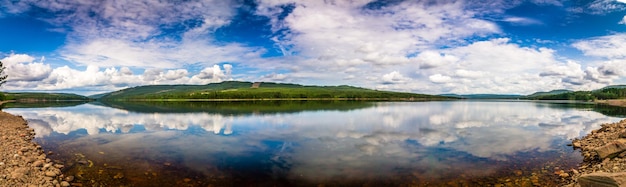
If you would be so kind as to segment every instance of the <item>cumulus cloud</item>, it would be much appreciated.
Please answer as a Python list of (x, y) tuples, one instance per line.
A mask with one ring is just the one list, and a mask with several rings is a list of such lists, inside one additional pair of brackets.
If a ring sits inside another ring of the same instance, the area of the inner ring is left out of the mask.
[[(585, 39), (573, 43), (572, 46), (582, 51), (587, 56), (594, 57), (599, 60), (589, 63), (589, 66), (584, 69), (585, 74), (583, 78), (586, 80), (603, 85), (612, 84), (614, 80), (616, 80), (622, 77), (626, 76), (626, 52), (626, 34), (614, 34), (610, 35)], [(585, 83), (582, 81), (578, 81), (580, 84)]]
[(626, 24), (626, 16), (622, 17), (624, 18), (617, 24)]
[[(38, 19), (48, 22), (57, 30), (68, 35), (66, 45), (59, 48), (57, 56), (74, 64), (70, 66), (52, 68), (41, 61), (27, 60), (13, 66), (14, 72), (28, 72), (13, 76), (15, 81), (6, 86), (10, 89), (91, 89), (97, 87), (104, 90), (139, 84), (203, 84), (237, 77), (252, 81), (287, 81), (305, 84), (349, 84), (366, 87), (437, 94), (444, 92), (473, 93), (527, 93), (564, 87), (571, 89), (602, 86), (618, 78), (624, 72), (615, 70), (624, 63), (616, 61), (611, 66), (602, 64), (570, 64), (551, 49), (518, 44), (508, 38), (492, 38), (502, 32), (496, 23), (506, 22), (521, 25), (542, 24), (540, 20), (524, 17), (502, 16), (506, 10), (524, 2), (482, 1), (400, 1), (380, 4), (370, 0), (354, 1), (319, 1), (263, 0), (255, 1), (257, 9), (243, 10), (240, 1), (205, 0), (177, 2), (165, 1), (107, 1), (89, 2), (62, 0), (50, 2), (27, 0), (4, 2), (2, 9), (7, 14), (24, 14), (37, 10), (45, 11)], [(284, 57), (266, 57), (269, 49), (245, 44), (220, 41), (215, 35), (217, 30), (233, 23), (240, 11), (252, 11), (254, 15), (268, 17), (272, 33), (268, 37)], [(621, 34), (607, 36), (578, 41), (572, 45), (589, 56), (607, 58), (624, 58), (626, 38)], [(605, 0), (596, 0), (585, 5), (584, 11), (612, 11), (620, 9), (621, 3)], [(543, 6), (564, 6), (559, 0), (534, 0), (530, 2)], [(251, 73), (243, 74), (228, 64), (234, 64)], [(71, 76), (84, 77), (84, 80), (65, 80)], [(498, 20), (489, 16), (493, 13), (500, 15)], [(33, 80), (42, 80), (42, 85), (35, 84)], [(598, 5), (611, 5), (603, 8)]]
[[(259, 1), (259, 8), (257, 14), (268, 16), (274, 21), (272, 26), (291, 31), (285, 37), (279, 38), (280, 43), (291, 47), (287, 49), (311, 58), (324, 59), (318, 63), (326, 64), (338, 61), (353, 62), (364, 62), (368, 65), (381, 66), (405, 64), (413, 61), (408, 56), (435, 43), (481, 34), (495, 33), (500, 31), (494, 23), (472, 17), (474, 12), (463, 10), (462, 2), (452, 3), (437, 3), (431, 4), (409, 1), (376, 9), (363, 8), (370, 1), (350, 1), (333, 3), (320, 1)], [(293, 5), (294, 7), (291, 13), (282, 19), (276, 12), (284, 5)], [(347, 64), (342, 65), (352, 67), (364, 64), (360, 63)]]
[(20, 14), (35, 11), (44, 12), (38, 18), (51, 24), (54, 30), (60, 30), (67, 35), (67, 42), (65, 46), (60, 47), (59, 54), (63, 59), (75, 64), (85, 66), (155, 68), (164, 69), (181, 68), (187, 65), (201, 65), (209, 67), (215, 64), (227, 62), (248, 62), (258, 58), (266, 50), (256, 47), (248, 47), (235, 43), (217, 43), (213, 37), (214, 32), (219, 28), (229, 24), (240, 5), (234, 1), (208, 0), (175, 2), (171, 1), (152, 1), (148, 0), (134, 1), (123, 0), (119, 1), (100, 1), (96, 2), (60, 0), (50, 2), (30, 0), (3, 3), (4, 9), (13, 14)]
[(107, 68), (103, 68), (93, 65), (87, 66), (84, 70), (80, 70), (64, 66), (52, 69), (49, 65), (41, 63), (34, 63), (35, 58), (31, 56), (23, 54), (13, 54), (1, 60), (7, 68), (5, 71), (9, 74), (8, 82), (3, 86), (7, 90), (47, 90), (49, 91), (75, 89), (79, 92), (84, 91), (90, 92), (107, 91), (125, 88), (131, 86), (157, 84), (205, 84), (227, 80), (231, 80), (232, 66), (231, 64), (216, 65), (206, 68), (195, 74), (191, 74), (185, 69), (167, 69), (167, 70), (151, 68), (147, 69), (141, 74), (134, 74), (129, 67), (116, 68), (112, 67)]
[(386, 74), (382, 76), (382, 83), (385, 84), (391, 84), (404, 83), (411, 80), (409, 79), (411, 78), (406, 77), (399, 72), (397, 71), (393, 71), (393, 72)]
[(39, 81), (44, 79), (49, 76), (52, 70), (49, 64), (44, 64), (44, 58), (42, 58), (40, 62), (34, 62), (35, 58), (31, 56), (23, 54), (10, 54), (10, 55), (0, 60), (0, 61), (4, 63), (4, 67), (6, 67), (5, 72), (8, 76), (7, 81), (11, 82), (16, 81)]
[(420, 65), (421, 70), (422, 69), (427, 69), (445, 65), (450, 65), (453, 63), (457, 62), (459, 60), (457, 57), (447, 54), (441, 54), (437, 52), (429, 50), (428, 51), (424, 51), (422, 52), (414, 58)]
[(435, 83), (447, 83), (451, 81), (452, 81), (452, 79), (451, 77), (440, 74), (436, 74), (429, 76), (429, 80)]

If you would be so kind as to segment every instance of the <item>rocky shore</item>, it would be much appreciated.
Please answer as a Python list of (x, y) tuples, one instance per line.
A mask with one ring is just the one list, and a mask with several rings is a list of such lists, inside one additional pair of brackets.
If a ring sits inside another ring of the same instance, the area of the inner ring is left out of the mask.
[(26, 122), (22, 117), (13, 115), (0, 111), (0, 186), (18, 186), (35, 187), (39, 186), (48, 187), (48, 186), (59, 187), (72, 186), (71, 182), (74, 177), (65, 177), (60, 170), (65, 166), (53, 163), (41, 147), (32, 141), (35, 133), (33, 129), (29, 128)]
[(600, 129), (594, 130), (589, 134), (579, 139), (572, 140), (572, 145), (575, 149), (579, 149), (583, 157), (583, 162), (578, 168), (560, 173), (560, 175), (569, 178), (569, 182), (566, 186), (576, 187), (609, 186), (626, 186), (626, 120), (611, 124), (603, 124)]

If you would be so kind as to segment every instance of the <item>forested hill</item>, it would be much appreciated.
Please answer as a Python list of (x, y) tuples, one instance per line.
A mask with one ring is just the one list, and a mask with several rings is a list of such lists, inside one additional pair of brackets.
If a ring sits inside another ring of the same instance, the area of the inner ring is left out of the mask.
[(51, 93), (29, 92), (14, 92), (12, 93), (4, 93), (5, 97), (6, 97), (5, 100), (14, 100), (27, 102), (34, 101), (86, 101), (91, 100), (88, 98), (80, 95), (67, 93)]
[(142, 86), (125, 89), (105, 94), (100, 96), (99, 100), (164, 100), (168, 99), (173, 100), (205, 100), (228, 99), (403, 99), (426, 100), (434, 100), (451, 99), (451, 97), (438, 96), (421, 94), (383, 91), (374, 90), (350, 86), (307, 86), (295, 84), (289, 84), (265, 82), (259, 83), (232, 81), (225, 82), (208, 84), (209, 85), (160, 85)]
[(557, 91), (547, 92), (543, 94), (534, 94), (526, 96), (526, 99), (543, 100), (581, 100), (588, 101), (593, 100), (622, 99), (626, 99), (626, 86), (622, 85), (614, 85), (612, 86), (608, 86), (601, 89), (590, 91), (575, 91), (563, 90)]

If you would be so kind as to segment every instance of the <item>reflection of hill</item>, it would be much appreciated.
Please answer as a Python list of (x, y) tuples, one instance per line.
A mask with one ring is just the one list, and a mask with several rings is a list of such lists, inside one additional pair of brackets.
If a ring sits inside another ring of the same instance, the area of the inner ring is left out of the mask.
[(224, 102), (134, 102), (112, 101), (108, 101), (94, 104), (98, 105), (103, 105), (111, 107), (135, 112), (146, 113), (175, 113), (204, 112), (218, 114), (231, 114), (242, 115), (256, 113), (266, 114), (277, 113), (292, 113), (304, 111), (329, 110), (340, 111), (346, 111), (370, 107), (374, 105), (372, 102), (352, 101), (246, 101)]
[[(601, 113), (607, 116), (615, 117), (626, 118), (626, 107), (612, 106), (610, 105), (598, 104), (587, 102), (559, 102), (557, 103), (551, 103), (545, 106), (547, 106), (551, 108), (566, 109), (571, 108), (587, 110), (590, 110)], [(541, 105), (541, 103), (538, 104)]]
[(615, 117), (626, 118), (626, 107), (621, 107), (615, 106), (605, 105), (599, 104), (601, 105), (596, 105), (593, 110), (597, 112), (599, 112), (605, 115)]
[(2, 108), (37, 108), (56, 107), (68, 107), (75, 106), (87, 103), (87, 101), (65, 101), (57, 102), (54, 101), (50, 102), (12, 102), (2, 105)]

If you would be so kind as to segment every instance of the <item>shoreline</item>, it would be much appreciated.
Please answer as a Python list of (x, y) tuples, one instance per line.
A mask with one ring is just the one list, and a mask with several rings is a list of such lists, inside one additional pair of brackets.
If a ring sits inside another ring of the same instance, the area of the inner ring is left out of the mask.
[(604, 104), (612, 106), (626, 107), (626, 99), (612, 99), (610, 100), (598, 100), (594, 101), (595, 103), (600, 104)]
[(571, 146), (575, 149), (580, 151), (583, 157), (583, 161), (577, 169), (572, 169), (566, 172), (569, 176), (569, 182), (563, 185), (569, 187), (613, 186), (622, 186), (626, 185), (626, 118), (618, 122), (607, 124), (602, 124), (600, 129), (595, 130), (581, 138), (572, 140)]
[(42, 186), (46, 187), (51, 186), (60, 186), (64, 187), (71, 186), (72, 177), (67, 177), (63, 175), (61, 170), (65, 167), (60, 164), (55, 164), (51, 159), (47, 158), (47, 155), (40, 145), (34, 142), (35, 133), (34, 129), (30, 128), (25, 120), (21, 116), (17, 116), (1, 111), (0, 112), (0, 186)]

